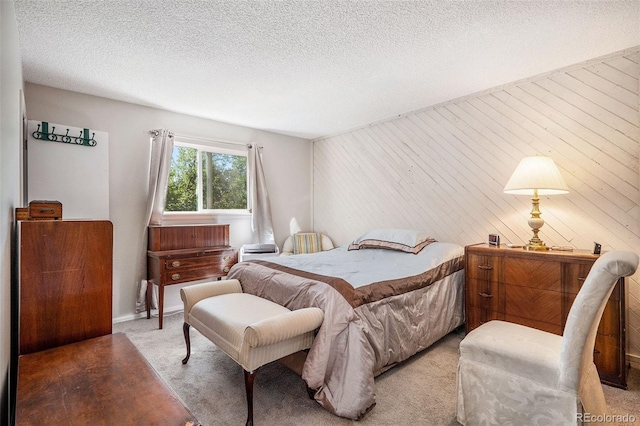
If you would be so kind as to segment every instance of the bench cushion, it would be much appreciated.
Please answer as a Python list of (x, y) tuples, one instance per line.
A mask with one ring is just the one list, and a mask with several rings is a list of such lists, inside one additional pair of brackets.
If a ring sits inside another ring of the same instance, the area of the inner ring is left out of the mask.
[(190, 313), (190, 323), (204, 335), (203, 328), (211, 330), (211, 335), (206, 336), (233, 359), (238, 360), (246, 328), (254, 323), (283, 313), (290, 312), (289, 309), (265, 299), (244, 293), (232, 293), (204, 299), (195, 304)]
[(195, 303), (186, 316), (187, 323), (194, 327), (239, 364), (247, 371), (252, 371), (263, 365), (304, 349), (311, 348), (315, 334), (314, 330), (322, 324), (323, 312), (317, 308), (308, 308), (292, 311), (269, 300), (245, 293), (229, 293), (205, 298)]

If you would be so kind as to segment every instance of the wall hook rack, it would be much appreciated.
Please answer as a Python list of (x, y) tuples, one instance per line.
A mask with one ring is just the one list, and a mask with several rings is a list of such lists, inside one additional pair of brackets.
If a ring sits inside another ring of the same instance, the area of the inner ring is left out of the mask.
[(31, 135), (36, 139), (47, 141), (66, 143), (93, 147), (97, 145), (97, 141), (95, 139), (95, 131), (89, 138), (89, 129), (85, 129), (81, 130), (79, 136), (70, 136), (68, 127), (65, 134), (55, 134), (55, 126), (52, 126), (51, 132), (49, 132), (49, 122), (40, 122), (42, 123), (37, 125), (37, 130)]

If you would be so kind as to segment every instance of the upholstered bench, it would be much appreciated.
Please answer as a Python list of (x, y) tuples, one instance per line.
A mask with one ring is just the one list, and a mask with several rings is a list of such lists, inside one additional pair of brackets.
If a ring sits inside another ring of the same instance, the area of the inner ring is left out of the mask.
[(253, 426), (253, 382), (258, 368), (266, 364), (294, 353), (311, 347), (315, 334), (315, 330), (321, 325), (324, 315), (319, 308), (305, 308), (293, 311), (266, 299), (244, 293), (238, 280), (221, 280), (192, 285), (181, 289), (181, 296), (184, 306), (184, 321), (183, 330), (188, 353), (181, 363), (186, 364), (191, 354), (189, 331), (191, 325), (244, 368), (244, 373), (248, 413), (246, 425)]

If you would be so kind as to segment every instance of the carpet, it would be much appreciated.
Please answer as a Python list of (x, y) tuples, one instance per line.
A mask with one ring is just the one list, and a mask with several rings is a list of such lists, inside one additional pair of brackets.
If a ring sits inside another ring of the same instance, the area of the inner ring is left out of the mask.
[[(376, 378), (376, 406), (359, 421), (341, 418), (329, 413), (307, 395), (306, 385), (299, 375), (277, 362), (262, 367), (254, 381), (254, 421), (256, 425), (298, 426), (302, 424), (311, 426), (340, 425), (384, 426), (425, 425), (441, 426), (458, 425), (455, 419), (456, 389), (455, 383), (459, 343), (464, 336), (463, 332), (453, 332), (420, 353)], [(223, 425), (243, 425), (246, 419), (246, 401), (242, 368), (193, 328), (191, 330), (191, 358), (185, 366), (181, 362), (186, 353), (182, 329), (183, 319), (182, 312), (165, 315), (163, 330), (159, 330), (157, 317), (150, 319), (138, 319), (114, 324), (112, 332), (124, 332), (201, 423), (206, 426)], [(636, 416), (635, 424), (640, 425), (640, 372), (632, 368), (629, 378), (629, 390), (621, 390), (605, 385), (604, 389), (610, 413)]]

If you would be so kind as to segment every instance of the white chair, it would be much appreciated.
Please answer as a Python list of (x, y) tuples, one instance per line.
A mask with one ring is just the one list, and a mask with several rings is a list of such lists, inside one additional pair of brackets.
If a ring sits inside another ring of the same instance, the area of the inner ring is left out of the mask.
[(638, 267), (638, 254), (625, 251), (612, 251), (601, 256), (592, 267), (570, 310), (562, 336), (503, 321), (491, 321), (470, 332), (461, 342), (457, 378), (457, 421), (464, 425), (564, 425), (588, 423), (597, 416), (606, 414), (607, 409), (603, 391), (593, 357), (594, 344), (599, 323), (607, 301), (619, 277), (632, 275)]

